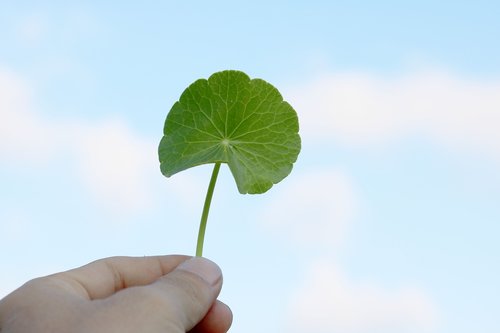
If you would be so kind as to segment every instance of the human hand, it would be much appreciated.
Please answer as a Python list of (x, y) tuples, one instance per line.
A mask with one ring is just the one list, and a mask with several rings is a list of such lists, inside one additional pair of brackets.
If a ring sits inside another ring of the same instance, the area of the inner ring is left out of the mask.
[(216, 299), (222, 287), (222, 274), (218, 266), (207, 259), (173, 255), (152, 257), (116, 257), (99, 260), (79, 268), (30, 281), (0, 301), (0, 332), (5, 333), (65, 333), (69, 332), (80, 333), (126, 333), (130, 332), (153, 333), (223, 333), (228, 331), (232, 321), (232, 313), (226, 305)]

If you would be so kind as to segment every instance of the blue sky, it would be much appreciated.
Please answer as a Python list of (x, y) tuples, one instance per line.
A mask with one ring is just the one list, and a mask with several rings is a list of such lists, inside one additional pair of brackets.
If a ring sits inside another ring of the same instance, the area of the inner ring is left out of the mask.
[(285, 1), (240, 3), (219, 1), (182, 3), (153, 1), (143, 3), (90, 1), (80, 5), (54, 1), (50, 3), (0, 3), (0, 218), (1, 254), (0, 295), (4, 295), (30, 278), (81, 265), (95, 259), (115, 255), (144, 255), (194, 252), (199, 215), (210, 173), (209, 165), (193, 169), (166, 179), (159, 172), (156, 151), (167, 112), (189, 83), (223, 69), (239, 69), (273, 83), (298, 112), (304, 148), (290, 176), (263, 196), (239, 196), (227, 167), (221, 170), (207, 232), (205, 255), (219, 263), (226, 277), (222, 297), (235, 311), (234, 332), (260, 331), (369, 333), (378, 332), (497, 332), (500, 328), (500, 271), (498, 267), (500, 223), (500, 51), (500, 6), (493, 1), (417, 1), (413, 2), (321, 1), (311, 2)]

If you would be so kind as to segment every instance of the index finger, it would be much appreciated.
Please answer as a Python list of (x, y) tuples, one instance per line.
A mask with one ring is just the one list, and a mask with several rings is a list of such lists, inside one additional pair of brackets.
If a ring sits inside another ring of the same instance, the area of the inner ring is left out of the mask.
[(192, 257), (180, 255), (169, 255), (165, 256), (133, 257), (112, 257), (98, 260), (84, 266), (64, 272), (55, 274), (49, 277), (64, 283), (68, 291), (72, 292), (81, 297), (91, 300), (105, 298), (125, 288), (149, 284), (176, 268), (179, 264)]

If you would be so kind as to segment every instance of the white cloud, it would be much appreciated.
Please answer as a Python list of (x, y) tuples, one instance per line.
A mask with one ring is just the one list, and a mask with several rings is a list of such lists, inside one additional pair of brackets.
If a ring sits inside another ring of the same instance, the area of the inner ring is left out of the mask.
[(0, 67), (0, 159), (7, 160), (15, 159), (24, 162), (36, 163), (45, 161), (53, 155), (56, 142), (54, 135), (55, 131), (53, 124), (43, 119), (39, 116), (33, 110), (31, 91), (28, 84), (17, 75), (9, 70)]
[(288, 91), (290, 101), (298, 111), (301, 119), (302, 132), (307, 136), (319, 140), (336, 140), (341, 143), (353, 145), (381, 145), (409, 136), (414, 135), (433, 140), (447, 148), (470, 151), (478, 151), (500, 159), (500, 80), (481, 81), (459, 78), (439, 72), (422, 72), (395, 78), (386, 78), (354, 73), (325, 75)]
[(307, 333), (311, 332), (324, 333), (368, 333), (431, 332), (435, 330), (438, 323), (437, 307), (425, 291), (413, 286), (389, 288), (379, 286), (371, 282), (357, 281), (348, 278), (334, 263), (327, 261), (320, 261), (311, 267), (302, 285), (293, 297), (289, 313), (290, 332), (297, 333)]
[(31, 91), (28, 83), (13, 72), (0, 68), (0, 141), (0, 159), (6, 162), (27, 164), (42, 163), (55, 163), (59, 158), (76, 160), (76, 174), (97, 202), (113, 211), (125, 213), (147, 208), (150, 201), (151, 183), (149, 179), (153, 169), (157, 172), (156, 145), (134, 133), (122, 120), (106, 120), (91, 124), (86, 123), (80, 119), (53, 120), (38, 113), (32, 101)]
[(345, 238), (348, 227), (354, 217), (357, 204), (357, 199), (352, 182), (348, 176), (340, 170), (330, 169), (321, 170), (313, 169), (306, 173), (299, 173), (280, 186), (279, 190), (270, 199), (270, 203), (260, 220), (269, 228), (276, 231), (280, 235), (285, 235), (302, 245), (311, 246), (324, 246), (331, 247), (342, 243)]
[(128, 212), (150, 207), (151, 195), (149, 187), (149, 178), (158, 163), (156, 159), (156, 147), (146, 140), (137, 136), (121, 121), (115, 119), (87, 126), (81, 124), (73, 127), (74, 148), (80, 175), (85, 185), (97, 200), (117, 212), (124, 211)]
[(40, 46), (43, 43), (54, 38), (64, 41), (66, 43), (71, 43), (83, 38), (91, 38), (106, 31), (105, 25), (98, 18), (98, 17), (92, 9), (84, 4), (80, 4), (60, 9), (60, 15), (54, 15), (50, 11), (42, 10), (28, 11), (15, 19), (15, 23), (13, 29), (16, 38), (27, 46), (34, 47)]
[(336, 261), (328, 258), (336, 258), (342, 250), (359, 205), (359, 198), (353, 181), (342, 170), (328, 169), (312, 169), (307, 172), (302, 171), (280, 186), (280, 190), (273, 192), (267, 210), (259, 220), (263, 221), (265, 227), (275, 231), (277, 235), (287, 237), (302, 249), (313, 249), (327, 256), (306, 268), (305, 278), (292, 294), (289, 305), (286, 331), (294, 333), (316, 332), (321, 333), (413, 333), (435, 332), (439, 319), (437, 307), (429, 294), (420, 287), (409, 284), (396, 287), (387, 287), (370, 280), (355, 280)]

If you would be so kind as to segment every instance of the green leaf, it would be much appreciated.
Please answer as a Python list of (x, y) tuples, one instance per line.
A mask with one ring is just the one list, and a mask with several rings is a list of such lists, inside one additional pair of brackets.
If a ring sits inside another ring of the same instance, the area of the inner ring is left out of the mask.
[(244, 72), (229, 70), (213, 74), (208, 80), (202, 79), (196, 81), (183, 92), (178, 102), (173, 105), (165, 121), (164, 134), (159, 146), (159, 156), (162, 174), (169, 177), (176, 173), (195, 166), (210, 163), (227, 163), (233, 175), (240, 193), (264, 193), (290, 173), (300, 151), (301, 145), (297, 115), (295, 111), (282, 97), (278, 90), (270, 84), (260, 79), (250, 79)]

